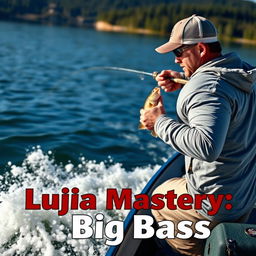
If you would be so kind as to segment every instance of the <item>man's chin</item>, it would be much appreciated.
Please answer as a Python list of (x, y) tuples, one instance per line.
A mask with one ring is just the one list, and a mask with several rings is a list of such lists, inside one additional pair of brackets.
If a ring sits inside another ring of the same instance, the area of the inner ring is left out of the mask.
[(191, 72), (184, 68), (183, 69), (185, 77), (189, 78), (192, 74)]
[(185, 77), (190, 77), (191, 74), (185, 70), (184, 71)]

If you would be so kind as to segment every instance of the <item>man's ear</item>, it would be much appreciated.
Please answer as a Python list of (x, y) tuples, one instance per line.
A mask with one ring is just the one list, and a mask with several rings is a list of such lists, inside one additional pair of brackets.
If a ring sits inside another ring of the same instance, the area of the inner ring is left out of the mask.
[(202, 43), (198, 43), (198, 50), (201, 57), (204, 57), (206, 55), (207, 51), (207, 45), (206, 45)]

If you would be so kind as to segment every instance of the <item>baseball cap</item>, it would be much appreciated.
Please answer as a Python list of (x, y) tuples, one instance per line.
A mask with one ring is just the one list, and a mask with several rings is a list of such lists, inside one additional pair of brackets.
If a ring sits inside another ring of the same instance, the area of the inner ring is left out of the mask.
[(203, 17), (202, 17), (195, 14), (179, 21), (175, 24), (172, 30), (170, 38), (168, 42), (155, 49), (158, 53), (166, 53), (174, 50), (185, 44), (186, 45), (195, 44), (200, 42), (205, 43), (209, 43), (218, 41), (217, 36), (217, 31), (214, 25), (210, 21)]

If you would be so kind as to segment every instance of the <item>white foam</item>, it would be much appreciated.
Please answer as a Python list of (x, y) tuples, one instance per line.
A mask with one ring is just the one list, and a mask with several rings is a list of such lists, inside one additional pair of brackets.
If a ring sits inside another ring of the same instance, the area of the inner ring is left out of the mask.
[(65, 170), (68, 172), (71, 172), (74, 167), (74, 165), (70, 163), (65, 166)]
[[(71, 163), (64, 166), (57, 165), (54, 159), (51, 151), (45, 153), (38, 147), (28, 154), (21, 166), (9, 165), (10, 170), (1, 177), (3, 182), (0, 186), (0, 222), (0, 254), (8, 256), (16, 254), (29, 255), (44, 255), (48, 256), (63, 255), (83, 255), (87, 256), (98, 255), (105, 255), (107, 248), (103, 240), (83, 239), (78, 240), (72, 239), (71, 232), (71, 214), (88, 214), (94, 217), (97, 212), (102, 212), (105, 216), (105, 220), (108, 221), (114, 218), (121, 220), (127, 215), (127, 211), (121, 210), (105, 211), (105, 193), (107, 188), (115, 188), (119, 190), (123, 188), (132, 188), (134, 194), (139, 193), (159, 166), (151, 167), (137, 168), (133, 171), (128, 171), (124, 169), (120, 163), (114, 163), (110, 157), (108, 162), (87, 161), (83, 156), (80, 163), (76, 166)], [(34, 202), (41, 202), (41, 193), (50, 194), (54, 193), (61, 194), (61, 187), (69, 187), (67, 188), (79, 187), (80, 194), (93, 193), (97, 199), (97, 210), (75, 211), (71, 211), (67, 214), (63, 216), (58, 216), (57, 211), (35, 210), (24, 210), (25, 204), (25, 192), (26, 188), (34, 188)]]

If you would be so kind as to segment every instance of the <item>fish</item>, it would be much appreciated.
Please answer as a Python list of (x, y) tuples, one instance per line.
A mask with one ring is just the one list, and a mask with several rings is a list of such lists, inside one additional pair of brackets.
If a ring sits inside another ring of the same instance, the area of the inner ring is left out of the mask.
[[(143, 108), (145, 110), (150, 109), (158, 105), (160, 97), (161, 97), (160, 90), (160, 88), (159, 87), (155, 87), (151, 92), (147, 98), (146, 99)], [(141, 122), (139, 125), (139, 129), (146, 129), (146, 128)], [(158, 137), (155, 131), (153, 130), (152, 129), (151, 134), (152, 136), (157, 137)]]

